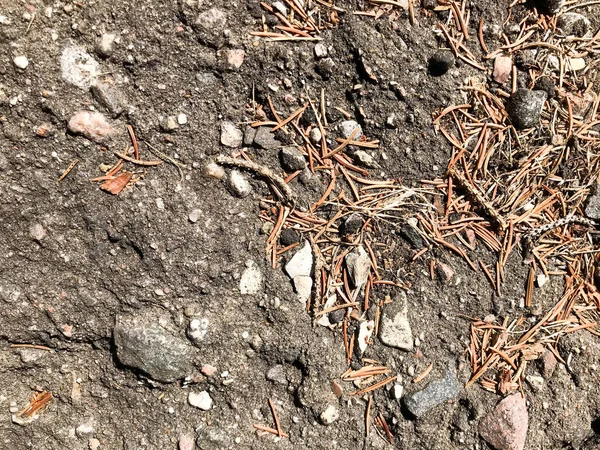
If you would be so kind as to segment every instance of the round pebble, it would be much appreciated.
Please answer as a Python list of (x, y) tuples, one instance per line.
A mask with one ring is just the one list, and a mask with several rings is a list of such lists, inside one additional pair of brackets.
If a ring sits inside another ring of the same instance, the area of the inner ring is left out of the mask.
[(439, 50), (434, 54), (430, 57), (428, 66), (430, 74), (434, 76), (441, 76), (445, 74), (454, 66), (455, 62), (455, 58), (452, 52), (447, 50)]

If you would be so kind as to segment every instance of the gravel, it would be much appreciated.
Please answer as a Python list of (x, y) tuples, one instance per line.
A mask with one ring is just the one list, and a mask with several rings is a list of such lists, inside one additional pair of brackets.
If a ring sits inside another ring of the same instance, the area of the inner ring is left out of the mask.
[(101, 81), (92, 86), (91, 91), (96, 101), (110, 113), (114, 117), (121, 115), (125, 110), (128, 103), (122, 91), (118, 89), (113, 81)]
[(348, 139), (357, 128), (359, 132), (354, 136), (353, 140), (358, 141), (363, 135), (363, 131), (361, 126), (356, 121), (352, 120), (346, 120), (339, 124), (338, 128), (341, 134), (344, 139)]
[(527, 89), (521, 88), (514, 93), (507, 105), (507, 112), (514, 126), (519, 129), (524, 129), (533, 127), (539, 125), (542, 110), (547, 97), (546, 91), (536, 90), (532, 91)]
[(287, 171), (291, 172), (295, 172), (299, 170), (303, 170), (307, 165), (306, 161), (303, 154), (296, 147), (288, 146), (289, 147), (284, 147), (280, 150), (279, 155), (282, 167)]
[(333, 405), (328, 405), (326, 409), (322, 412), (320, 416), (321, 422), (325, 425), (329, 425), (333, 423), (337, 420), (339, 419), (339, 410), (337, 406)]
[(28, 67), (29, 63), (28, 57), (24, 56), (18, 56), (13, 59), (13, 62), (17, 68), (24, 70)]

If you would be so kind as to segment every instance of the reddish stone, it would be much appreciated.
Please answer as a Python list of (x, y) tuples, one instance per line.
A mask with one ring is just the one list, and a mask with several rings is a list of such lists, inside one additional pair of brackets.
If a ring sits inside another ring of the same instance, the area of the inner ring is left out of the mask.
[(82, 135), (91, 140), (98, 142), (102, 142), (114, 132), (114, 129), (102, 114), (97, 112), (81, 111), (72, 116), (69, 120), (68, 125), (68, 129), (73, 133)]
[(505, 56), (498, 56), (495, 60), (494, 68), (493, 73), (493, 79), (498, 83), (503, 84), (507, 82), (510, 78), (512, 73), (512, 61), (511, 57)]
[(35, 131), (36, 135), (43, 138), (49, 137), (53, 135), (54, 133), (54, 127), (50, 124), (46, 123), (42, 123)]
[(504, 398), (496, 407), (493, 411), (489, 412), (481, 421), (479, 425), (479, 432), (482, 438), (497, 450), (524, 450), (528, 427), (528, 415), (525, 398), (519, 393)]
[(203, 374), (208, 377), (212, 376), (217, 372), (217, 368), (209, 364), (204, 364), (201, 369), (202, 374)]
[(541, 362), (541, 373), (543, 377), (547, 379), (551, 377), (557, 365), (557, 360), (555, 356), (552, 351), (546, 350), (542, 355), (540, 362)]
[(455, 273), (453, 269), (451, 267), (444, 263), (440, 262), (436, 262), (436, 270), (437, 274), (441, 281), (445, 284), (449, 282), (453, 277)]

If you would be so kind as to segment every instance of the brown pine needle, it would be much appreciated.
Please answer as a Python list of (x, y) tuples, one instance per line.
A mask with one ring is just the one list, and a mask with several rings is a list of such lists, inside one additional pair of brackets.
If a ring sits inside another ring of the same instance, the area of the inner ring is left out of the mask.
[(163, 164), (163, 161), (158, 160), (150, 161), (145, 161), (134, 158), (118, 152), (114, 152), (115, 155), (122, 159), (126, 161), (131, 162), (137, 165), (144, 166), (157, 166)]
[(79, 159), (75, 159), (65, 170), (59, 178), (57, 182), (58, 183), (60, 183), (71, 171), (79, 161)]
[(416, 377), (413, 380), (414, 383), (417, 383), (421, 381), (432, 371), (433, 367), (433, 363), (430, 363), (424, 371), (422, 372)]
[(131, 125), (127, 125), (127, 129), (129, 133), (134, 149), (135, 160), (139, 160), (139, 151), (138, 142), (135, 135), (134, 131)]
[(389, 377), (379, 382), (360, 390), (356, 391), (353, 392), (349, 394), (351, 396), (362, 395), (380, 388), (385, 385), (397, 379), (397, 376), (392, 376), (394, 377)]
[(282, 437), (283, 435), (278, 415), (274, 404), (270, 398), (268, 401), (271, 409), (276, 426), (277, 433), (279, 437)]

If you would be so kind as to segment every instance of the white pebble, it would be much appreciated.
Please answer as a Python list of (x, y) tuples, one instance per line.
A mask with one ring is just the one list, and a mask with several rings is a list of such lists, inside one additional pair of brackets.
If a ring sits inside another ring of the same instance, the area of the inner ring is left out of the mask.
[(27, 68), (29, 64), (27, 57), (23, 56), (18, 56), (13, 59), (15, 66), (23, 70)]
[(211, 409), (213, 403), (212, 399), (207, 391), (202, 391), (198, 393), (192, 392), (188, 393), (188, 401), (190, 405), (203, 410), (207, 411)]
[(182, 113), (177, 116), (177, 120), (180, 126), (181, 125), (187, 124), (188, 120), (187, 115)]

